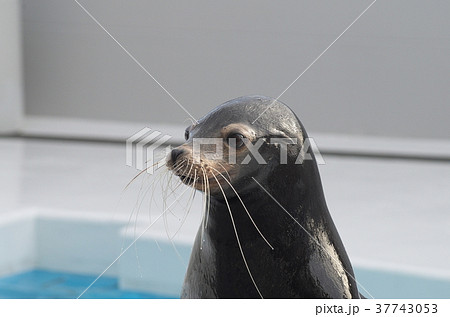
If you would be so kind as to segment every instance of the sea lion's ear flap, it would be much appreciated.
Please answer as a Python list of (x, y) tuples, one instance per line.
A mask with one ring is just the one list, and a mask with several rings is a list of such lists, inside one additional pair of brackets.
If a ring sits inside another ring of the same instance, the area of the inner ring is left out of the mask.
[[(296, 138), (296, 136), (293, 136), (292, 133), (287, 133), (286, 131), (288, 130), (284, 129), (281, 125), (281, 127), (273, 127), (268, 131), (272, 138), (287, 138), (289, 139)], [(296, 141), (300, 143), (304, 142), (303, 141), (303, 138), (301, 132), (299, 133), (299, 137), (300, 139)]]
[(274, 130), (270, 132), (270, 133), (272, 137), (283, 138), (289, 138), (289, 137), (283, 130), (277, 129), (272, 129)]

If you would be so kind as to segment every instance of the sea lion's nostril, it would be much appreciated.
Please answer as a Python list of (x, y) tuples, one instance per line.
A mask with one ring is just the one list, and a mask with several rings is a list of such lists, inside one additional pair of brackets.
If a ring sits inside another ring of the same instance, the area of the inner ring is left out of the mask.
[(171, 158), (173, 163), (175, 163), (178, 157), (179, 157), (185, 152), (181, 149), (176, 148), (171, 151)]

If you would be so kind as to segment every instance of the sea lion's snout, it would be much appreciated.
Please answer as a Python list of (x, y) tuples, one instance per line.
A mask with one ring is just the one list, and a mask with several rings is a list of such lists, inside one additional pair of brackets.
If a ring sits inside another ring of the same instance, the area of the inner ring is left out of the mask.
[(221, 188), (226, 191), (232, 182), (232, 177), (236, 172), (236, 164), (230, 164), (221, 157), (214, 157), (214, 155), (204, 156), (215, 149), (214, 144), (210, 144), (206, 143), (201, 149), (200, 153), (196, 153), (193, 149), (193, 143), (186, 143), (171, 150), (166, 157), (166, 167), (185, 184), (212, 195), (221, 194)]
[(174, 148), (170, 151), (166, 157), (166, 165), (169, 169), (170, 170), (178, 169), (183, 166), (189, 163), (190, 163), (191, 157), (191, 150), (184, 144)]
[(170, 159), (174, 165), (178, 158), (184, 154), (184, 150), (181, 148), (177, 147), (172, 150), (170, 154)]

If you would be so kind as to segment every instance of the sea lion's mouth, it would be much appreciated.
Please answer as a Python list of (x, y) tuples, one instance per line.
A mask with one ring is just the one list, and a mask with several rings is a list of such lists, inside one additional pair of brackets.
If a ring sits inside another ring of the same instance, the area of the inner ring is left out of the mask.
[(219, 186), (226, 186), (226, 184), (222, 183), (219, 185), (216, 183), (219, 181), (214, 178), (207, 177), (206, 181), (203, 177), (199, 176), (195, 177), (195, 176), (184, 175), (183, 174), (179, 175), (176, 175), (179, 177), (183, 184), (204, 192), (211, 192), (217, 190), (218, 190)]
[(195, 183), (193, 182), (198, 182), (199, 180), (199, 178), (195, 179), (189, 176), (183, 175), (179, 175), (179, 177), (184, 184), (188, 185), (192, 185)]
[(192, 175), (188, 175), (180, 174), (182, 175), (177, 175), (184, 184), (195, 188), (200, 190), (204, 190), (205, 185), (204, 184), (202, 177), (196, 176), (198, 177), (196, 177)]
[(178, 177), (183, 184), (194, 188), (203, 192), (212, 193), (220, 192), (220, 188), (226, 189), (231, 183), (231, 177), (229, 173), (232, 169), (230, 167), (226, 167), (222, 164), (220, 162), (216, 165), (210, 162), (205, 162), (195, 163), (191, 157), (179, 158), (174, 161), (171, 156), (167, 160), (166, 164), (169, 170), (173, 172), (174, 175)]

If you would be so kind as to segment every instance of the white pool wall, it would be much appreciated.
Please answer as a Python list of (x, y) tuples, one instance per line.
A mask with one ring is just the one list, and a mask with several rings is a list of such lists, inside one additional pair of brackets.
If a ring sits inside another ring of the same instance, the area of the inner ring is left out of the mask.
[(180, 292), (193, 241), (192, 235), (181, 234), (171, 241), (167, 238), (163, 224), (159, 223), (150, 233), (147, 227), (135, 227), (124, 220), (110, 220), (107, 215), (95, 214), (62, 214), (55, 210), (45, 210), (29, 209), (27, 210), (18, 210), (11, 216), (0, 219), (0, 251), (3, 256), (0, 259), (0, 275), (9, 275), (33, 269), (39, 269), (97, 276), (101, 274), (118, 279), (120, 289), (147, 292), (176, 297)]
[(0, 217), (0, 276), (10, 274), (16, 273), (34, 268), (37, 263), (38, 252), (36, 238), (36, 228), (35, 213), (31, 210), (26, 211), (17, 211), (13, 214), (6, 216)]

